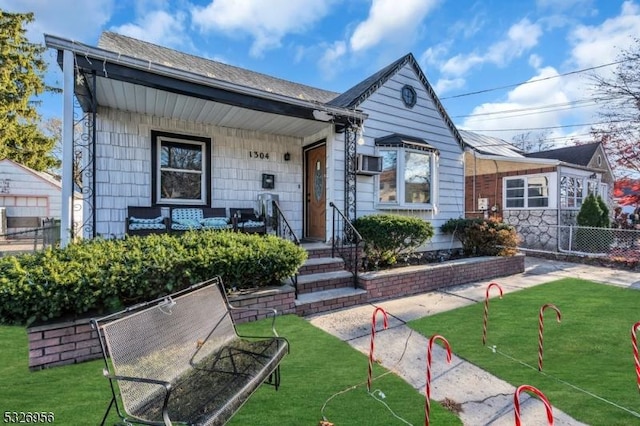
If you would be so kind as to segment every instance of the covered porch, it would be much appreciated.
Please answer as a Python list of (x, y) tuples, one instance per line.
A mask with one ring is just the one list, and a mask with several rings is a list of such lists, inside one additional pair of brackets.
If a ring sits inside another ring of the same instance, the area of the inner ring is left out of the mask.
[[(297, 236), (325, 240), (331, 219), (327, 214), (329, 202), (339, 193), (347, 213), (355, 202), (355, 184), (344, 184), (355, 181), (355, 144), (357, 132), (366, 117), (362, 112), (325, 105), (336, 94), (283, 81), (234, 67), (210, 68), (214, 62), (145, 43), (141, 46), (128, 45), (120, 38), (101, 40), (102, 47), (94, 47), (46, 34), (46, 46), (57, 50), (64, 76), (63, 171), (61, 238), (64, 245), (75, 237), (122, 237), (125, 233), (125, 220), (129, 206), (162, 207), (167, 211), (173, 207), (252, 208), (261, 214), (259, 201), (275, 199)], [(72, 226), (74, 213), (71, 202), (74, 185), (81, 185), (84, 198), (84, 218), (80, 228)], [(346, 164), (344, 176), (335, 176), (332, 167), (336, 155), (342, 156)], [(334, 150), (335, 141), (339, 141), (342, 149)]]

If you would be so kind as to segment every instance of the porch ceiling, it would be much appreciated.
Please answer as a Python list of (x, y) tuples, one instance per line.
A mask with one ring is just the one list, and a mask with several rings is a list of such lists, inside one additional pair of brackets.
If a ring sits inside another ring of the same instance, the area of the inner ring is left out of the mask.
[(330, 123), (282, 115), (249, 109), (141, 85), (119, 80), (97, 76), (95, 98), (98, 105), (121, 110), (180, 120), (209, 124), (217, 126), (250, 130), (273, 134), (301, 137), (310, 136), (326, 128)]

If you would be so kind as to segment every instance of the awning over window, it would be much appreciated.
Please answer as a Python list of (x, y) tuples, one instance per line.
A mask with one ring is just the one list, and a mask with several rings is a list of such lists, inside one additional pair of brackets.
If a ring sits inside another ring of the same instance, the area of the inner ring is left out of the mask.
[(439, 153), (437, 149), (425, 141), (424, 139), (395, 133), (393, 134), (375, 139), (375, 145), (379, 147), (385, 147), (406, 148), (419, 150)]

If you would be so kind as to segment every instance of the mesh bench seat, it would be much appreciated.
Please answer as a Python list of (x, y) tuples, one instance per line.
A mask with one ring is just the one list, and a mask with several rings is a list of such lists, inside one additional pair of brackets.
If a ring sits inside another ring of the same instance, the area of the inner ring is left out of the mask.
[(226, 423), (262, 383), (273, 385), (277, 389), (280, 383), (280, 362), (288, 352), (289, 345), (286, 339), (277, 336), (274, 326), (276, 312), (268, 308), (273, 314), (273, 336), (259, 337), (244, 337), (237, 334), (231, 315), (232, 308), (228, 303), (221, 281), (218, 277), (161, 299), (145, 303), (93, 321), (101, 340), (106, 368), (105, 375), (110, 379), (113, 397), (101, 424), (105, 421), (114, 406), (124, 422), (145, 424), (168, 425), (175, 423), (194, 425), (221, 425)]

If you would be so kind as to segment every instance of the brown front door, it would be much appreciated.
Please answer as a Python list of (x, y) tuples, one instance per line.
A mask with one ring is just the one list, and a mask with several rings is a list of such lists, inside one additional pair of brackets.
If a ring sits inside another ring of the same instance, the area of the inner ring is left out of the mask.
[(305, 186), (306, 206), (306, 233), (305, 237), (324, 241), (326, 237), (326, 146), (323, 144), (305, 151), (306, 182)]

